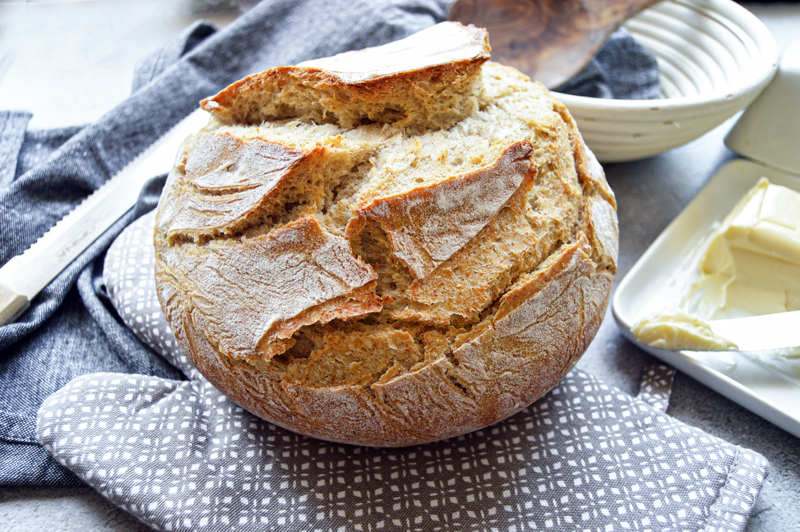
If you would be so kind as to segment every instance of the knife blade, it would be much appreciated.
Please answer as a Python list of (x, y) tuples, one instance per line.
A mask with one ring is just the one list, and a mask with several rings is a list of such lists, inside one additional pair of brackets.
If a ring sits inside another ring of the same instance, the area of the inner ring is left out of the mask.
[(800, 347), (800, 310), (748, 317), (718, 320), (711, 320), (706, 322), (715, 334), (733, 342), (737, 345), (740, 351), (760, 351), (796, 347)]
[(0, 268), (0, 325), (14, 321), (27, 309), (31, 300), (90, 245), (135, 205), (142, 187), (150, 178), (169, 171), (173, 164), (180, 144), (186, 137), (202, 128), (208, 121), (208, 112), (198, 109), (180, 121), (66, 215), (24, 252), (12, 258)]

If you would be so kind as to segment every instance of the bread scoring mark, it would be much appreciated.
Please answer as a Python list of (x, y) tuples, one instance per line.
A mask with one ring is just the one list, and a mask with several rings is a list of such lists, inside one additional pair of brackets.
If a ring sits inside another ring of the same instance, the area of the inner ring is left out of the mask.
[(281, 145), (256, 139), (245, 142), (226, 134), (205, 133), (199, 136), (194, 147), (188, 152), (184, 171), (177, 193), (178, 197), (171, 202), (176, 205), (168, 222), (168, 237), (209, 235), (230, 233), (241, 229), (247, 222), (247, 218), (257, 213), (260, 207), (278, 191), (291, 185), (291, 181), (299, 177), (301, 164), (320, 158), (319, 148), (306, 152), (289, 149)]
[(368, 159), (376, 147), (375, 143), (343, 143), (340, 137), (323, 139), (307, 147), (290, 148), (280, 143), (256, 138), (242, 139), (225, 132), (202, 134), (188, 151), (185, 165), (172, 170), (179, 184), (171, 183), (169, 188), (176, 197), (164, 209), (170, 241), (184, 240), (202, 242), (211, 238), (242, 238), (267, 232), (307, 215), (318, 213), (318, 218), (330, 232), (342, 235), (351, 211), (343, 205), (356, 191), (360, 183), (366, 179), (370, 166)]
[[(581, 319), (581, 300), (574, 297), (566, 297), (567, 293), (574, 290), (573, 282), (597, 269), (587, 255), (591, 250), (584, 235), (580, 234), (575, 243), (563, 247), (560, 252), (549, 258), (538, 273), (530, 274), (520, 279), (517, 283), (502, 299), (494, 320), (494, 328), (497, 338), (518, 338), (521, 342), (531, 341), (545, 349), (559, 347), (555, 345), (547, 345), (546, 334), (553, 338), (550, 328), (565, 331), (574, 330), (571, 320)], [(541, 325), (548, 324), (547, 328)]]
[[(529, 140), (514, 143), (504, 149), (499, 157), (489, 166), (461, 176), (455, 176), (430, 186), (417, 188), (408, 192), (374, 200), (370, 204), (356, 209), (357, 217), (375, 220), (389, 236), (394, 256), (408, 267), (418, 280), (424, 278), (463, 247), (485, 227), (518, 189), (531, 171), (535, 172), (530, 159), (532, 148)], [(354, 234), (364, 222), (353, 222), (353, 230), (348, 229), (348, 234)]]
[[(410, 332), (402, 329), (386, 327), (380, 329), (367, 331), (357, 334), (350, 330), (333, 330), (319, 339), (320, 346), (311, 351), (305, 364), (292, 366), (282, 377), (284, 383), (294, 383), (318, 388), (342, 386), (368, 386), (396, 373), (404, 371), (423, 360), (423, 351)], [(375, 357), (377, 351), (390, 353), (388, 357)]]
[(565, 123), (570, 126), (570, 138), (577, 176), (582, 186), (585, 197), (598, 195), (602, 198), (616, 211), (617, 206), (614, 194), (607, 182), (603, 168), (592, 151), (586, 145), (574, 119), (562, 103), (557, 109)]
[(451, 257), (436, 268), (433, 273), (423, 279), (417, 279), (412, 282), (401, 299), (387, 309), (396, 319), (415, 320), (436, 324), (450, 324), (462, 329), (480, 321), (482, 311), (489, 306), (523, 273), (528, 272), (552, 250), (540, 245), (536, 232), (528, 224), (525, 216), (528, 196), (533, 184), (533, 172), (530, 172), (523, 184), (486, 227)]
[(619, 238), (618, 223), (616, 212), (610, 204), (604, 199), (595, 197), (588, 200), (588, 219), (586, 224), (587, 232), (601, 267), (607, 267), (613, 274), (616, 270)]
[(192, 316), (200, 330), (204, 330), (224, 354), (230, 358), (247, 359), (255, 355), (268, 358), (286, 350), (293, 333), (304, 325), (380, 311), (383, 303), (374, 292), (375, 274), (369, 266), (353, 256), (345, 240), (325, 233), (315, 219), (306, 218), (290, 224), (265, 236), (241, 241), (219, 241), (208, 244), (202, 254), (191, 244), (172, 248), (164, 256), (167, 269), (180, 279), (193, 308)]

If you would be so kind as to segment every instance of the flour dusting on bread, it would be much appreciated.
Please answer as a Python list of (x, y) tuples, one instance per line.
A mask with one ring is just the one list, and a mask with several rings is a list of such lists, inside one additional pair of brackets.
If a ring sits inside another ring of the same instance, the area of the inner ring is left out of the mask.
[(213, 116), (207, 127), (185, 141), (160, 202), (155, 235), (159, 297), (176, 337), (200, 371), (235, 402), (273, 423), (310, 436), (347, 443), (384, 446), (413, 445), (458, 435), (507, 418), (553, 388), (584, 352), (603, 319), (615, 270), (618, 240), (616, 206), (600, 165), (585, 145), (567, 109), (544, 88), (513, 69), (490, 61), (487, 31), (444, 22), (396, 43), (253, 74), (201, 103)]

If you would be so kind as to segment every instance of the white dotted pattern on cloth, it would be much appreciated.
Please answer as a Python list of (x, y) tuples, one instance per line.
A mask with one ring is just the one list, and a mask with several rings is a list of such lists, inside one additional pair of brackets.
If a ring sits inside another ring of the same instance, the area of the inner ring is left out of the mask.
[(166, 321), (158, 299), (154, 277), (155, 253), (153, 240), (155, 217), (155, 213), (151, 212), (140, 218), (128, 227), (114, 242), (107, 253), (104, 265), (104, 282), (112, 302), (123, 321), (143, 343), (147, 344), (190, 378), (199, 378), (200, 374), (180, 348)]
[(637, 397), (641, 400), (649, 404), (653, 407), (663, 412), (667, 411), (673, 381), (675, 373), (675, 368), (661, 364), (650, 364), (644, 368), (640, 390)]

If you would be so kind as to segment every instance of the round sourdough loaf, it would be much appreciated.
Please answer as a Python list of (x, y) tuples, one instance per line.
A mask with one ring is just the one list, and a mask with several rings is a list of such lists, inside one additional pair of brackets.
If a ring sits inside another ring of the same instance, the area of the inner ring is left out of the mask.
[(603, 319), (616, 266), (618, 235), (614, 198), (601, 168), (584, 143), (568, 111), (543, 88), (515, 70), (490, 62), (486, 30), (445, 22), (396, 43), (251, 75), (201, 103), (213, 115), (208, 126), (184, 142), (160, 202), (155, 236), (157, 285), (164, 312), (181, 346), (208, 380), (245, 409), (275, 424), (320, 439), (374, 446), (405, 446), (455, 436), (492, 424), (521, 410), (555, 386), (586, 349)]

